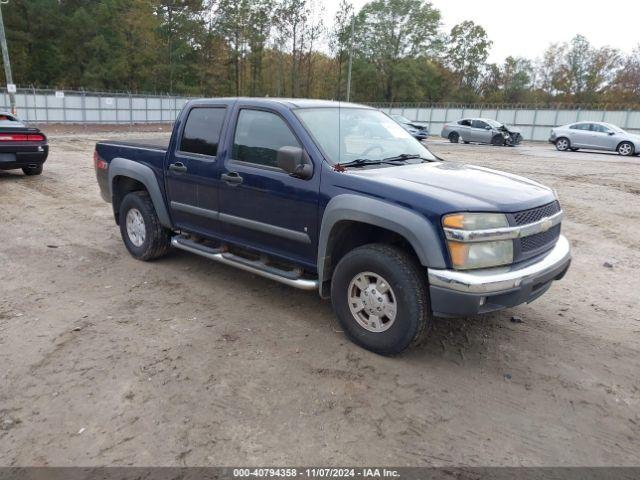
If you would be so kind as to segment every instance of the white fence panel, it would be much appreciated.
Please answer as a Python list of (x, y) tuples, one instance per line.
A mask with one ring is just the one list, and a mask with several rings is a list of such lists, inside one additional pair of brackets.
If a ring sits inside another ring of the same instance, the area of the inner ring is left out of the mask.
[[(163, 95), (148, 95), (106, 92), (67, 91), (62, 92), (49, 89), (20, 88), (15, 96), (19, 116), (26, 121), (34, 123), (150, 123), (173, 122), (189, 98)], [(606, 121), (634, 133), (640, 133), (640, 110), (620, 110), (528, 108), (517, 106), (489, 106), (475, 105), (471, 106), (440, 104), (386, 104), (377, 107), (386, 113), (403, 115), (411, 120), (426, 122), (432, 135), (439, 135), (444, 124), (468, 117), (480, 117), (494, 119), (520, 129), (525, 139), (544, 141), (548, 139), (550, 128), (578, 121)], [(0, 110), (9, 110), (9, 96), (5, 89), (0, 89)]]

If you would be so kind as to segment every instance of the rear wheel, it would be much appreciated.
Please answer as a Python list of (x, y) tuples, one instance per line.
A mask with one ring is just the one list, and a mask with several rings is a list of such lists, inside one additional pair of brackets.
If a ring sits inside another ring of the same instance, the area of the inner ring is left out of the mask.
[(451, 132), (448, 137), (449, 141), (452, 143), (458, 143), (460, 138), (458, 133), (456, 132)]
[(27, 167), (23, 167), (22, 169), (25, 175), (29, 176), (40, 175), (43, 171), (43, 164), (39, 164), (39, 165)]
[(332, 279), (331, 296), (333, 307), (337, 317), (346, 334), (353, 342), (367, 349), (382, 355), (391, 355), (398, 354), (419, 341), (426, 330), (430, 320), (427, 289), (423, 271), (416, 261), (405, 251), (394, 246), (382, 244), (372, 244), (354, 249), (342, 258), (336, 268)]
[(566, 137), (561, 137), (556, 140), (555, 145), (557, 150), (560, 151), (566, 151), (571, 148), (570, 143), (570, 142)]
[(161, 257), (170, 250), (170, 231), (161, 225), (150, 197), (146, 191), (135, 191), (126, 195), (122, 201), (119, 213), (119, 223), (122, 237), (128, 251), (134, 258), (145, 261)]
[(623, 156), (630, 156), (634, 154), (634, 147), (632, 143), (628, 142), (623, 142), (618, 145), (617, 150), (618, 153)]

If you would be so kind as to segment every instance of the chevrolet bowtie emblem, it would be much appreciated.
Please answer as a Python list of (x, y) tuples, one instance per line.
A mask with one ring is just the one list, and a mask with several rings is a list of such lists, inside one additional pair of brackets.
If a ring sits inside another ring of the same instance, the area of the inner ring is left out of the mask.
[(552, 227), (553, 223), (554, 222), (550, 219), (546, 219), (548, 220), (543, 221), (541, 225), (541, 228), (542, 232), (546, 232), (547, 231)]

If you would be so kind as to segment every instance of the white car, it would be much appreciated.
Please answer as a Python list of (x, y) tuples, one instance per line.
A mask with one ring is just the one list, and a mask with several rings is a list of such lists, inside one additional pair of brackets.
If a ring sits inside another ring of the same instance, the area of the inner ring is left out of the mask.
[(620, 155), (627, 156), (640, 154), (640, 136), (631, 134), (614, 125), (603, 122), (592, 122), (584, 121), (553, 128), (550, 136), (549, 141), (554, 144), (559, 151), (576, 151), (580, 149), (613, 151), (617, 151)]

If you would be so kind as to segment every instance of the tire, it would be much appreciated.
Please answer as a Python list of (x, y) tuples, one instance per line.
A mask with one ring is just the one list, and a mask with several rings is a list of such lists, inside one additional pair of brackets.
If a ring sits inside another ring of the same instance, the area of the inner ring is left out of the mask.
[(625, 156), (631, 156), (635, 154), (635, 150), (634, 145), (630, 142), (624, 141), (619, 144), (616, 150), (620, 155)]
[(491, 140), (491, 145), (496, 146), (504, 146), (505, 144), (505, 140), (503, 135), (497, 134), (498, 135), (494, 135)]
[(471, 142), (467, 141), (463, 141), (464, 144), (468, 144)]
[(158, 218), (149, 195), (146, 191), (135, 191), (126, 195), (122, 201), (119, 212), (119, 223), (122, 239), (129, 253), (138, 260), (146, 261), (158, 258), (167, 254), (170, 249), (171, 232), (162, 226)]
[(459, 134), (456, 132), (451, 132), (448, 137), (449, 141), (452, 143), (458, 143), (460, 138)]
[(30, 176), (38, 175), (42, 174), (43, 170), (43, 164), (40, 164), (34, 167), (26, 167), (22, 168), (23, 171), (25, 175)]
[[(384, 244), (371, 244), (354, 249), (341, 259), (334, 272), (331, 285), (331, 298), (334, 311), (347, 337), (356, 344), (370, 351), (383, 355), (395, 355), (418, 343), (422, 338), (431, 322), (427, 287), (424, 272), (421, 267), (407, 252), (400, 248)], [(382, 315), (368, 315), (380, 310), (380, 304), (383, 309)], [(387, 310), (393, 312), (393, 319), (386, 315)], [(381, 293), (380, 288), (387, 288), (386, 293)], [(352, 313), (352, 304), (354, 310), (361, 310), (357, 313)], [(370, 321), (367, 328), (362, 324)], [(367, 284), (368, 288), (359, 288)], [(368, 292), (371, 296), (365, 297)]]
[(559, 137), (555, 142), (556, 149), (559, 151), (566, 151), (570, 149), (571, 147), (570, 141), (568, 138), (564, 137)]

